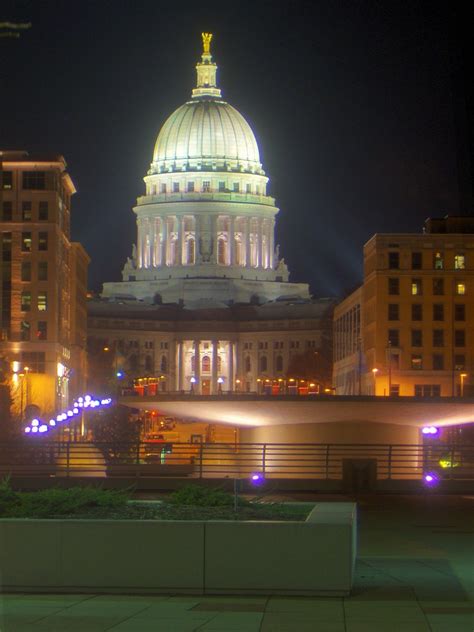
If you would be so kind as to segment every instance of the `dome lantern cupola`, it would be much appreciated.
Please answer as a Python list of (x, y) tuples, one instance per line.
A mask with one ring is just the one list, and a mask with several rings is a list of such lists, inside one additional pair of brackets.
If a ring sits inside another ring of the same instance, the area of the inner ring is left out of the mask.
[(210, 52), (210, 43), (212, 39), (212, 33), (202, 33), (203, 47), (203, 52), (201, 58), (201, 62), (197, 64), (196, 68), (197, 72), (197, 85), (192, 92), (192, 98), (211, 97), (221, 99), (221, 90), (216, 85), (216, 78), (217, 66), (212, 60), (212, 56)]

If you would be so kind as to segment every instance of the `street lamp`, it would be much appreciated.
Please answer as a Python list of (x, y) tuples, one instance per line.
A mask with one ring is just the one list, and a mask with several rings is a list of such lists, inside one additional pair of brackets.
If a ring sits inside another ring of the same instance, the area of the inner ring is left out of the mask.
[(463, 397), (464, 389), (464, 380), (468, 375), (468, 374), (463, 372), (463, 373), (460, 374), (460, 396)]
[(374, 397), (376, 394), (376, 377), (378, 372), (378, 368), (373, 368), (372, 371), (373, 377), (373, 381)]
[(218, 387), (218, 394), (221, 395), (222, 393), (222, 385), (224, 381), (222, 377), (220, 377), (217, 379)]
[(194, 386), (196, 382), (196, 378), (194, 376), (190, 378), (190, 390), (193, 395), (194, 392)]

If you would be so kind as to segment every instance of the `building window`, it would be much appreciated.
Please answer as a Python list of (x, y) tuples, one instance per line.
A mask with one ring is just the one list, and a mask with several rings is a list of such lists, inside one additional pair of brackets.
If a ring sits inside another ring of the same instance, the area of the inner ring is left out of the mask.
[(412, 354), (411, 359), (411, 368), (414, 370), (422, 370), (423, 366), (422, 355), (418, 354)]
[(211, 360), (210, 356), (205, 355), (202, 359), (202, 372), (205, 373), (210, 373), (211, 369)]
[(455, 370), (459, 371), (463, 371), (466, 367), (465, 356), (464, 354), (457, 354), (454, 356), (454, 360)]
[(180, 189), (179, 182), (174, 182), (173, 185), (173, 192), (175, 193), (179, 193)]
[(389, 278), (388, 281), (388, 291), (389, 295), (399, 295), (399, 279), (397, 278)]
[(465, 295), (466, 288), (465, 287), (465, 283), (459, 282), (457, 283), (456, 284), (456, 294), (459, 295)]
[(278, 372), (282, 372), (283, 370), (283, 357), (280, 355), (276, 357), (276, 371)]
[(415, 383), (414, 389), (414, 393), (415, 397), (441, 397), (441, 385), (431, 385), (427, 384), (421, 385), (416, 385)]
[(21, 294), (21, 311), (30, 311), (31, 309), (31, 292), (29, 291), (23, 291)]
[(433, 295), (444, 295), (444, 279), (439, 279), (435, 278), (437, 279), (433, 279)]
[(38, 311), (47, 311), (47, 292), (43, 291), (39, 291), (41, 292), (38, 292)]
[(38, 263), (38, 281), (47, 281), (48, 279), (48, 263), (45, 261), (41, 261), (39, 262)]
[(399, 330), (397, 329), (389, 329), (388, 332), (388, 342), (390, 346), (395, 347), (399, 347)]
[(13, 172), (9, 171), (2, 171), (1, 173), (0, 171), (2, 189), (5, 190), (11, 190), (13, 187)]
[(454, 256), (454, 268), (457, 270), (464, 270), (465, 268), (465, 255), (463, 254), (458, 254)]
[(21, 352), (21, 363), (25, 366), (29, 366), (30, 372), (37, 373), (45, 373), (45, 352)]
[(32, 233), (30, 232), (22, 232), (22, 237), (21, 250), (24, 252), (31, 252), (32, 246)]
[(13, 210), (12, 203), (11, 201), (4, 201), (2, 205), (2, 221), (11, 221), (12, 219), (12, 214)]
[(261, 355), (259, 368), (260, 372), (264, 372), (267, 371), (267, 358), (266, 356), (262, 356)]
[(444, 370), (444, 358), (443, 354), (433, 354), (433, 370)]
[(388, 304), (388, 320), (390, 321), (399, 320), (399, 305), (397, 304)]
[(49, 208), (48, 201), (41, 201), (39, 202), (38, 213), (38, 217), (39, 221), (46, 221), (48, 220), (49, 212)]
[(38, 250), (41, 251), (47, 251), (48, 249), (48, 233), (46, 232), (39, 232), (38, 239)]
[(220, 192), (225, 192), (226, 190), (226, 183), (223, 181), (219, 181), (218, 186), (219, 193)]
[(246, 185), (246, 192), (247, 194), (251, 194), (251, 185), (252, 184), (248, 183)]
[(418, 278), (412, 278), (411, 289), (411, 291), (412, 295), (422, 295), (422, 280)]
[(28, 341), (30, 340), (31, 332), (31, 326), (29, 322), (27, 321), (21, 321), (21, 329), (20, 333), (21, 341)]
[(239, 192), (240, 190), (240, 186), (238, 182), (234, 182), (233, 185), (233, 191), (235, 192)]
[(21, 280), (24, 281), (31, 281), (31, 262), (23, 261), (21, 265)]
[(31, 221), (32, 219), (32, 205), (31, 201), (23, 201), (22, 204), (22, 221)]
[(43, 171), (25, 171), (22, 175), (22, 188), (25, 190), (46, 190), (46, 173)]
[(412, 262), (412, 266), (411, 264), (412, 269), (417, 270), (422, 269), (422, 252), (412, 252), (411, 256)]
[(465, 347), (465, 330), (455, 330), (455, 346), (458, 347)]
[(206, 180), (202, 182), (202, 191), (205, 192), (210, 192), (211, 188), (211, 182)]
[(398, 384), (392, 384), (390, 388), (390, 396), (393, 397), (398, 397), (400, 394), (400, 385)]
[(433, 320), (436, 321), (444, 321), (444, 305), (442, 304), (433, 304)]
[(166, 183), (162, 183), (161, 186), (161, 192), (162, 194), (166, 194), (167, 190)]
[(455, 304), (454, 317), (455, 321), (465, 321), (465, 305), (463, 304)]
[(443, 347), (444, 345), (444, 330), (442, 329), (434, 329), (433, 332), (433, 347)]
[(422, 321), (423, 319), (423, 308), (422, 304), (418, 304), (414, 303), (416, 304), (412, 304), (411, 308), (412, 314), (412, 321)]
[(421, 347), (423, 346), (422, 337), (422, 330), (412, 330), (411, 333), (411, 346), (414, 347)]
[(433, 266), (435, 270), (442, 270), (444, 267), (444, 260), (443, 253), (442, 253), (438, 251), (434, 253), (433, 260)]
[(45, 321), (38, 321), (37, 326), (37, 338), (42, 340), (46, 340), (47, 338), (47, 322)]
[(249, 356), (248, 355), (245, 359), (245, 369), (246, 373), (250, 373), (251, 371), (251, 360)]
[(388, 255), (388, 259), (389, 269), (399, 269), (399, 253), (397, 252), (389, 252)]
[(189, 181), (187, 184), (187, 191), (190, 192), (194, 192), (195, 188), (194, 181)]

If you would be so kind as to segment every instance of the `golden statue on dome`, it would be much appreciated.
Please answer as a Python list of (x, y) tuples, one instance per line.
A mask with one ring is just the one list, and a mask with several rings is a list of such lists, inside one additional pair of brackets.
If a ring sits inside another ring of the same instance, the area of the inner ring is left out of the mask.
[(213, 35), (212, 33), (202, 33), (203, 47), (203, 54), (210, 54), (210, 45)]

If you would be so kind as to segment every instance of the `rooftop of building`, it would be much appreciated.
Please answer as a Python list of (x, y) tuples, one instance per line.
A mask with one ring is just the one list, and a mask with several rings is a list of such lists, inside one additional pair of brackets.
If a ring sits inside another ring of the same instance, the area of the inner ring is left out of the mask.
[(262, 305), (240, 304), (234, 304), (227, 306), (196, 309), (188, 309), (179, 304), (150, 305), (140, 301), (124, 298), (111, 301), (102, 299), (92, 299), (88, 301), (88, 311), (89, 317), (102, 318), (118, 318), (169, 321), (252, 321), (303, 319), (322, 319), (330, 316), (336, 301), (332, 298), (313, 299), (307, 301), (297, 300), (274, 301)]
[(65, 158), (61, 154), (49, 153), (31, 153), (25, 150), (0, 150), (0, 164), (3, 163), (60, 163), (66, 166)]

